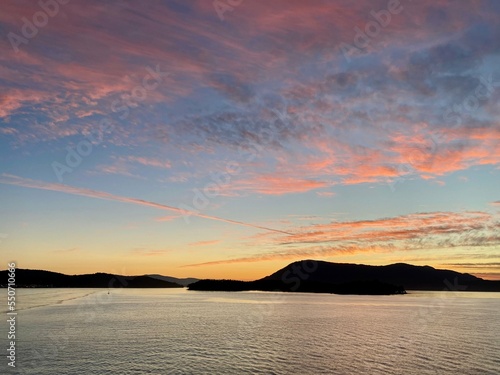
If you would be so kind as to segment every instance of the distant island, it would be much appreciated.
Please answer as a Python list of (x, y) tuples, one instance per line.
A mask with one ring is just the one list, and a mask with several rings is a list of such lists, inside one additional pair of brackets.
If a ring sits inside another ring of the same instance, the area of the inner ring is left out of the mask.
[(327, 283), (311, 281), (303, 281), (295, 290), (291, 284), (287, 284), (279, 280), (266, 280), (262, 279), (250, 282), (231, 280), (201, 280), (189, 285), (189, 290), (206, 291), (270, 291), (291, 292), (314, 293), (346, 294), (369, 295), (379, 295), (406, 294), (405, 289), (401, 286), (381, 282), (377, 280), (363, 280), (341, 283)]
[(500, 291), (500, 281), (485, 280), (466, 273), (438, 269), (428, 266), (416, 266), (404, 263), (400, 263), (383, 266), (376, 266), (308, 260), (304, 260), (292, 263), (272, 274), (261, 279), (249, 282), (233, 280), (201, 280), (188, 286), (190, 290), (216, 291), (247, 291), (251, 290), (264, 291), (309, 292), (321, 293), (383, 295), (396, 294), (404, 294), (408, 290), (420, 290), (433, 291), (446, 290), (453, 291), (457, 290), (474, 291)]
[[(190, 283), (198, 279), (177, 279), (172, 277), (156, 275), (127, 276), (104, 273), (100, 273), (77, 275), (67, 275), (59, 273), (41, 270), (16, 269), (16, 287), (21, 288), (51, 287), (56, 288), (182, 288), (187, 285), (186, 280)], [(8, 279), (7, 270), (0, 272), (0, 285), (5, 288), (4, 282)]]

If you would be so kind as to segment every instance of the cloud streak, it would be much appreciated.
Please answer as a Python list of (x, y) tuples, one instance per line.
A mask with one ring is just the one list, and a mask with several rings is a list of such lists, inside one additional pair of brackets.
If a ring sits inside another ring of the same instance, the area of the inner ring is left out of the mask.
[(114, 201), (145, 206), (179, 213), (183, 215), (190, 215), (202, 218), (258, 229), (283, 234), (291, 234), (291, 233), (271, 228), (234, 220), (222, 218), (215, 216), (202, 214), (198, 212), (186, 210), (145, 200), (120, 196), (105, 192), (82, 188), (74, 187), (62, 184), (39, 181), (8, 174), (2, 174), (0, 178), (0, 183), (11, 185), (37, 189), (61, 192), (76, 195), (94, 198)]

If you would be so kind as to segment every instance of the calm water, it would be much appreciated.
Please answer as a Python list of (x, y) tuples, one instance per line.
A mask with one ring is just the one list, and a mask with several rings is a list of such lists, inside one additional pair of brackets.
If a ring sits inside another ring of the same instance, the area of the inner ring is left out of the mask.
[[(417, 293), (400, 296), (344, 296), (317, 294), (191, 292), (184, 290), (114, 290), (86, 289), (18, 289), (18, 316), (17, 367), (15, 372), (7, 368), (5, 356), (0, 365), (0, 373), (12, 373), (46, 375), (85, 374), (380, 374), (500, 374), (500, 293)], [(2, 319), (2, 350), (7, 351), (6, 319)], [(1, 303), (6, 306), (4, 288)]]

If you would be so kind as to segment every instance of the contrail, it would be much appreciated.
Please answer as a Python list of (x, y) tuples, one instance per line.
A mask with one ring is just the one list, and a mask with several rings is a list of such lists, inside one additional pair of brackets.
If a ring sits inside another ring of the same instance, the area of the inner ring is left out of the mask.
[(0, 183), (5, 184), (37, 189), (62, 192), (64, 193), (100, 199), (116, 201), (152, 207), (160, 209), (172, 211), (186, 215), (190, 215), (212, 220), (243, 226), (290, 235), (291, 233), (280, 230), (229, 219), (222, 218), (215, 216), (202, 214), (198, 212), (161, 204), (145, 200), (121, 196), (116, 195), (105, 192), (82, 188), (74, 187), (67, 185), (56, 183), (52, 183), (24, 178), (18, 176), (7, 174), (2, 174), (0, 178)]

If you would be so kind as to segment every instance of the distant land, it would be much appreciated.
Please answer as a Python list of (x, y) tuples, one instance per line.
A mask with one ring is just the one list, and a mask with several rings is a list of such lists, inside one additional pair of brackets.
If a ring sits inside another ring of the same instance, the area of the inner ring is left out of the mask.
[(261, 279), (254, 281), (218, 280), (201, 280), (189, 285), (189, 290), (202, 291), (274, 291), (291, 292), (314, 293), (346, 294), (369, 295), (379, 295), (406, 294), (405, 290), (402, 286), (385, 283), (375, 280), (364, 280), (341, 283), (326, 283), (310, 281), (302, 281), (296, 288), (279, 280), (265, 280)]
[[(22, 269), (16, 269), (16, 287), (43, 287), (66, 288), (164, 288), (184, 288), (186, 281), (197, 281), (197, 279), (177, 279), (173, 277), (154, 275), (128, 276), (119, 275), (104, 273), (100, 273), (77, 275), (67, 275), (50, 271)], [(8, 271), (0, 271), (0, 283), (2, 287), (6, 286), (8, 278)]]
[(401, 294), (408, 290), (438, 291), (443, 290), (454, 291), (458, 290), (467, 291), (500, 291), (500, 281), (485, 280), (466, 273), (460, 273), (455, 271), (438, 269), (428, 266), (418, 266), (402, 263), (393, 264), (384, 266), (376, 266), (308, 260), (294, 262), (272, 274), (261, 279), (248, 282), (233, 280), (201, 280), (188, 286), (190, 290), (218, 291), (245, 291), (249, 290), (268, 291), (309, 292), (345, 294)]
[[(500, 292), (500, 281), (485, 280), (469, 274), (426, 266), (418, 266), (402, 263), (380, 266), (330, 262), (311, 260), (303, 260), (292, 263), (270, 275), (254, 281), (222, 280), (201, 280), (194, 278), (178, 278), (154, 274), (130, 276), (102, 273), (71, 275), (41, 270), (16, 269), (16, 287), (89, 288), (180, 288), (188, 286), (189, 290), (218, 291), (247, 291), (251, 290), (262, 291), (304, 292), (346, 294), (402, 294), (409, 290), (442, 291), (440, 290), (487, 291)], [(5, 288), (8, 278), (8, 271), (3, 269), (0, 273), (0, 286)]]
[(182, 285), (183, 286), (187, 286), (192, 283), (193, 283), (200, 280), (196, 278), (177, 278), (168, 276), (164, 276), (156, 274), (147, 274), (149, 275), (144, 275), (155, 279), (156, 279), (170, 282)]

